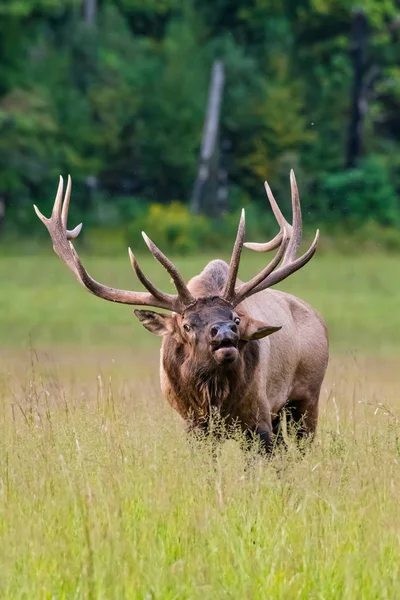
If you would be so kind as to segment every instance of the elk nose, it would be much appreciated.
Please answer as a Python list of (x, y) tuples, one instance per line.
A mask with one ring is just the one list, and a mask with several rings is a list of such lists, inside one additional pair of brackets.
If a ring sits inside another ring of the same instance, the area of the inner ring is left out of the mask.
[(231, 340), (235, 340), (237, 337), (237, 328), (236, 324), (222, 323), (224, 324), (215, 324), (211, 327), (210, 332), (212, 339), (217, 340), (225, 340), (223, 339)]

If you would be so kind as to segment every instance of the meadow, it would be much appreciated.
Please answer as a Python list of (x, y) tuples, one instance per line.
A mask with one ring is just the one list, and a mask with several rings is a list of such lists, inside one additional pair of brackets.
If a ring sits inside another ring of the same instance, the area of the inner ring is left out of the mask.
[[(0, 599), (220, 599), (380, 599), (400, 597), (400, 300), (399, 255), (318, 253), (308, 266), (278, 287), (307, 300), (324, 315), (330, 331), (331, 361), (323, 387), (317, 441), (302, 455), (288, 436), (286, 448), (269, 461), (242, 453), (239, 437), (223, 443), (216, 463), (205, 440), (187, 440), (179, 420), (160, 393), (158, 378), (159, 339), (143, 329), (128, 307), (103, 302), (84, 291), (52, 252), (50, 247), (37, 255), (0, 257)], [(109, 258), (84, 256), (84, 264), (97, 280), (118, 287), (139, 289), (127, 256)], [(151, 257), (140, 257), (141, 268), (166, 290), (172, 290), (171, 283)], [(185, 278), (198, 273), (210, 257), (175, 259)], [(241, 273), (243, 278), (256, 272), (263, 263), (263, 257), (245, 253)]]

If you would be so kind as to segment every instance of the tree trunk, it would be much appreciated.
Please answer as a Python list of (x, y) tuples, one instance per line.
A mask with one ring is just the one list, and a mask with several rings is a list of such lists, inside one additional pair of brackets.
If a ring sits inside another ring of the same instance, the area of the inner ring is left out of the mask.
[(97, 7), (97, 0), (83, 0), (83, 10), (84, 18), (85, 22), (88, 27), (94, 27), (96, 23)]
[(229, 140), (223, 140), (220, 146), (218, 172), (218, 186), (216, 203), (215, 212), (218, 217), (228, 210), (228, 176), (227, 155), (230, 149), (231, 145)]
[(218, 139), (221, 104), (224, 84), (224, 67), (222, 61), (215, 61), (213, 65), (206, 116), (204, 125), (198, 173), (193, 190), (190, 205), (191, 212), (195, 214), (204, 213), (212, 214), (215, 210), (218, 184), (217, 182), (218, 176)]
[(0, 195), (0, 233), (3, 228), (5, 222), (6, 208), (6, 201), (4, 196), (2, 195)]

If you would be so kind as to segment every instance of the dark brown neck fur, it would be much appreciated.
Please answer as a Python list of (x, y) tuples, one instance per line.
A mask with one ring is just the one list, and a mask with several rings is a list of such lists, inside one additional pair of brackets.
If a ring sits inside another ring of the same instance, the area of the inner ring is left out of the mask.
[(231, 366), (210, 368), (210, 364), (201, 365), (188, 354), (185, 346), (172, 338), (164, 339), (163, 365), (174, 394), (177, 410), (185, 420), (189, 420), (196, 424), (204, 424), (209, 418), (212, 412), (216, 410), (224, 417), (230, 419), (236, 419), (240, 410), (240, 406), (248, 391), (248, 387), (253, 378), (255, 370), (259, 362), (259, 341), (240, 342), (240, 358)]

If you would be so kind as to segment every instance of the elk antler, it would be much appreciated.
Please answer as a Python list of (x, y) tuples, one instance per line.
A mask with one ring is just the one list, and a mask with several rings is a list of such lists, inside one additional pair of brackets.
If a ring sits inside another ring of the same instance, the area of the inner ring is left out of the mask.
[[(311, 246), (301, 257), (295, 258), (302, 239), (302, 220), (299, 194), (295, 177), (292, 169), (290, 175), (292, 199), (292, 210), (293, 222), (291, 226), (283, 216), (275, 200), (269, 185), (265, 181), (265, 187), (270, 204), (280, 227), (280, 232), (270, 241), (264, 244), (252, 243), (243, 243), (244, 237), (244, 215), (242, 215), (231, 261), (227, 282), (223, 294), (224, 298), (236, 306), (246, 298), (278, 283), (302, 267), (311, 259), (315, 252), (319, 236), (318, 230)], [(248, 282), (243, 284), (235, 291), (235, 285), (239, 264), (241, 252), (243, 246), (259, 252), (267, 252), (279, 247), (278, 252), (272, 260), (261, 272)], [(282, 264), (277, 268), (281, 260)]]
[(231, 302), (235, 294), (235, 286), (244, 242), (245, 234), (245, 211), (242, 209), (238, 230), (231, 258), (227, 279), (222, 295), (223, 298), (229, 302)]
[(157, 289), (145, 276), (130, 248), (129, 255), (132, 266), (139, 280), (150, 293), (120, 290), (103, 285), (94, 280), (84, 268), (70, 240), (75, 239), (81, 231), (82, 223), (72, 230), (67, 230), (67, 221), (71, 190), (71, 179), (69, 175), (65, 196), (63, 202), (63, 180), (61, 176), (51, 216), (47, 219), (34, 204), (34, 208), (37, 215), (47, 228), (53, 243), (54, 251), (66, 264), (74, 274), (78, 281), (91, 293), (106, 300), (123, 304), (151, 306), (181, 312), (194, 300), (176, 268), (162, 252), (142, 233), (145, 241), (154, 257), (163, 265), (174, 281), (178, 294), (174, 295), (165, 293)]

